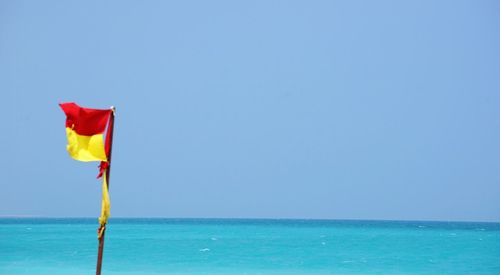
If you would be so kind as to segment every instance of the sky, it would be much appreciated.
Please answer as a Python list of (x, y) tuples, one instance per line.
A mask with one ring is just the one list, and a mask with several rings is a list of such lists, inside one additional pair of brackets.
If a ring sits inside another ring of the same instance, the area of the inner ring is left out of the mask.
[(0, 154), (0, 216), (97, 217), (100, 212), (101, 181), (95, 179), (98, 164), (73, 161), (66, 152), (65, 117), (57, 103), (72, 101), (89, 108), (117, 107), (110, 188), (112, 217), (262, 218), (500, 221), (500, 3), (496, 1), (367, 1), (193, 1), (32, 1), (0, 1)]

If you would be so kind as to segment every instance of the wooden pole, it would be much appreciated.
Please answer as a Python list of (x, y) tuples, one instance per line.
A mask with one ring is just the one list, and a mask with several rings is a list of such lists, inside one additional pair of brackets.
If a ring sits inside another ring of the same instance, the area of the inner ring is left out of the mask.
[[(109, 123), (109, 127), (108, 131), (110, 131), (109, 155), (107, 156), (108, 160), (108, 166), (106, 170), (106, 180), (108, 191), (109, 193), (110, 172), (111, 166), (112, 146), (113, 140), (114, 120), (115, 114), (114, 116), (115, 111), (115, 107), (111, 107), (112, 110), (110, 119)], [(102, 233), (99, 238), (98, 253), (96, 269), (96, 275), (100, 275), (101, 273), (104, 244), (104, 240), (106, 228), (106, 224), (105, 224), (101, 226), (100, 226), (98, 230), (99, 233), (102, 229)]]

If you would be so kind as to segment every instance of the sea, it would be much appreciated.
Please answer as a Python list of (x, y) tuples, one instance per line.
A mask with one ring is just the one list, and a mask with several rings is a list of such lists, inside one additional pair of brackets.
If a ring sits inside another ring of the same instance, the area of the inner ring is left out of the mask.
[[(500, 223), (395, 221), (248, 219), (162, 219), (137, 218), (131, 219), (111, 218), (108, 223), (105, 240), (102, 274), (500, 274)], [(0, 218), (0, 274), (95, 274), (97, 251), (97, 218)]]

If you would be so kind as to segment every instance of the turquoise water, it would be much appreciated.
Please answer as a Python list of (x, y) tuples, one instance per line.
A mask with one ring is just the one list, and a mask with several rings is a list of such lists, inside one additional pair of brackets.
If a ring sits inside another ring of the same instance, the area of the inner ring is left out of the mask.
[[(110, 219), (106, 236), (103, 270), (103, 274), (402, 274), (500, 274), (500, 223), (401, 222), (379, 221), (272, 220), (180, 219)], [(32, 219), (2, 218), (0, 222), (0, 274), (94, 274), (97, 249), (96, 229), (97, 219)]]

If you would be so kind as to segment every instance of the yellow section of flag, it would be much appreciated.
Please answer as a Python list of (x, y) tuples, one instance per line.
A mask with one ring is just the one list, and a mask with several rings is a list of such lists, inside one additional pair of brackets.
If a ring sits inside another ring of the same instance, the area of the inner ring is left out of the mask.
[(93, 161), (107, 161), (107, 159), (104, 147), (103, 136), (102, 134), (97, 134), (89, 136), (84, 135), (80, 135), (70, 128), (66, 128), (67, 140), (68, 140), (67, 149), (68, 152), (73, 159), (86, 162)]
[(102, 199), (101, 214), (99, 218), (99, 222), (101, 226), (105, 225), (110, 215), (110, 202), (108, 188), (106, 173), (103, 174), (102, 195)]

